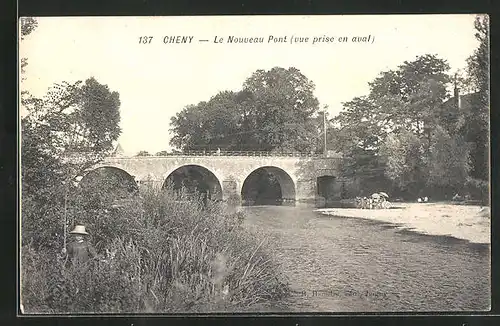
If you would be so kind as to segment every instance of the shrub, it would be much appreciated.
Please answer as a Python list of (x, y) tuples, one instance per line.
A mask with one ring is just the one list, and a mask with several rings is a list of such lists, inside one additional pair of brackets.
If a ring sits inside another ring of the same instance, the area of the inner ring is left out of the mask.
[(64, 217), (63, 207), (57, 203), (47, 201), (39, 202), (28, 196), (23, 196), (21, 207), (21, 217), (22, 239), (22, 243), (30, 246), (34, 249), (42, 248), (45, 250), (53, 250), (60, 247), (63, 242), (63, 215)]
[(143, 296), (140, 279), (140, 256), (136, 247), (132, 242), (124, 242), (117, 237), (111, 246), (117, 257), (112, 258), (91, 260), (86, 265), (78, 265), (68, 264), (55, 273), (55, 277), (48, 281), (52, 284), (48, 302), (50, 307), (54, 312), (61, 313), (69, 312), (90, 313), (116, 312), (125, 311), (139, 311), (141, 307), (141, 301)]
[(470, 194), (473, 199), (480, 200), (484, 204), (482, 205), (487, 205), (489, 204), (490, 196), (489, 191), (490, 187), (489, 186), (489, 182), (486, 180), (482, 180), (478, 179), (468, 178), (465, 184), (466, 191)]
[(52, 261), (56, 261), (56, 256), (51, 256), (48, 250), (37, 252), (31, 244), (25, 244), (21, 250), (21, 273), (20, 277), (21, 285), (21, 300), (27, 312), (32, 313), (52, 313), (50, 306), (50, 282), (52, 278), (57, 272)]

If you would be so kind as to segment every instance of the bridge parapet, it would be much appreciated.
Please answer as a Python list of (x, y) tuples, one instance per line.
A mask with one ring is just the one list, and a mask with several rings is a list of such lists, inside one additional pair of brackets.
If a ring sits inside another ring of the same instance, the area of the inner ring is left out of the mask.
[(320, 158), (324, 157), (335, 158), (340, 158), (340, 154), (336, 153), (328, 153), (325, 157), (325, 154), (312, 153), (298, 152), (286, 152), (280, 151), (276, 152), (264, 151), (227, 151), (205, 150), (193, 150), (191, 151), (185, 151), (177, 153), (173, 152), (162, 155), (140, 156), (134, 156), (137, 157), (161, 157), (184, 156), (248, 156), (283, 157), (305, 157)]

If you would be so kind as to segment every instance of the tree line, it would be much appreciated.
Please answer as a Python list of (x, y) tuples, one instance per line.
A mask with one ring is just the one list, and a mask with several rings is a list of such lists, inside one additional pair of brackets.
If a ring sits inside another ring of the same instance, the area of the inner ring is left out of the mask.
[[(478, 16), (475, 21), (476, 35), (480, 45), (467, 60), (466, 76), (450, 75), (448, 62), (434, 55), (423, 55), (410, 62), (406, 61), (395, 70), (383, 72), (370, 84), (370, 93), (366, 96), (358, 97), (344, 104), (344, 110), (332, 121), (335, 125), (331, 130), (331, 146), (345, 155), (344, 174), (359, 180), (362, 188), (370, 188), (370, 182), (383, 182), (383, 178), (391, 183), (391, 187), (409, 197), (421, 196), (423, 192), (432, 194), (434, 198), (449, 199), (456, 193), (469, 195), (486, 200), (488, 196), (489, 158), (489, 81), (488, 34), (489, 22), (487, 16)], [(447, 88), (451, 83), (454, 90), (453, 98), (448, 99)]]
[[(342, 113), (328, 121), (328, 148), (344, 155), (343, 174), (358, 186), (352, 191), (359, 194), (364, 189), (368, 192), (382, 183), (404, 196), (413, 197), (425, 192), (444, 199), (456, 193), (470, 193), (475, 197), (486, 198), (488, 193), (489, 163), (489, 16), (478, 16), (474, 23), (479, 46), (468, 59), (465, 75), (453, 74), (447, 61), (432, 54), (418, 56), (412, 61), (406, 61), (395, 69), (382, 72), (369, 85), (369, 94), (355, 98), (343, 104)], [(314, 94), (315, 84), (295, 68), (274, 67), (268, 71), (257, 70), (244, 82), (240, 91), (222, 91), (208, 100), (187, 106), (171, 119), (171, 145), (182, 151), (220, 148), (224, 150), (246, 150), (323, 152), (323, 118), (318, 101)], [(448, 90), (451, 87), (458, 91), (451, 99)]]

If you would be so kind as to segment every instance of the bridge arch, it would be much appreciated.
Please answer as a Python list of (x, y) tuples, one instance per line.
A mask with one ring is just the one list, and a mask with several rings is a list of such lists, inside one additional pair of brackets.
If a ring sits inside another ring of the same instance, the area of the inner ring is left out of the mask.
[(137, 195), (139, 192), (139, 188), (134, 177), (125, 170), (112, 166), (100, 166), (87, 172), (78, 183), (79, 188), (84, 191), (87, 189), (91, 190), (95, 187), (99, 187), (103, 191), (107, 193), (112, 193), (118, 197), (126, 197), (132, 195)]
[(316, 178), (316, 195), (318, 195), (325, 198), (330, 198), (334, 196), (335, 194), (335, 188), (334, 188), (337, 177), (330, 175), (321, 175)]
[(342, 207), (341, 201), (345, 195), (345, 187), (344, 182), (337, 177), (331, 174), (323, 174), (316, 177), (316, 204), (320, 207)]
[(223, 200), (222, 184), (216, 174), (206, 167), (199, 164), (185, 164), (172, 169), (167, 173), (165, 174), (162, 188), (164, 189), (170, 186), (176, 189), (186, 188), (190, 192), (196, 191), (201, 194), (206, 196), (209, 199)]
[(279, 204), (283, 202), (295, 202), (296, 198), (296, 186), (292, 177), (284, 169), (274, 166), (262, 166), (249, 173), (243, 180), (241, 191), (241, 196), (244, 205), (261, 204)]

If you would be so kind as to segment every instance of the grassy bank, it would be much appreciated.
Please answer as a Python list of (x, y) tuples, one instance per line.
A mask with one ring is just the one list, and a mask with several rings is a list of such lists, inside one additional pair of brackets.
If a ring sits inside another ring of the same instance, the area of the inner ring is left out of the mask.
[(198, 201), (188, 201), (181, 195), (168, 194), (154, 189), (148, 189), (142, 197), (102, 214), (81, 214), (78, 221), (85, 224), (94, 237), (100, 257), (90, 263), (86, 269), (77, 269), (64, 266), (64, 260), (56, 251), (39, 249), (26, 244), (22, 247), (21, 294), (25, 313), (120, 313), (127, 312), (166, 313), (232, 311), (246, 311), (255, 306), (279, 300), (288, 294), (288, 285), (271, 257), (265, 250), (265, 239), (258, 238), (241, 227), (242, 215), (236, 212), (229, 212), (221, 203), (210, 203), (205, 207)]
[(322, 214), (344, 217), (362, 218), (397, 224), (402, 228), (409, 229), (422, 233), (432, 235), (436, 235), (451, 236), (477, 243), (490, 243), (490, 211), (488, 207), (469, 205), (457, 205), (449, 203), (397, 203), (398, 209), (366, 209), (334, 208), (318, 209)]

